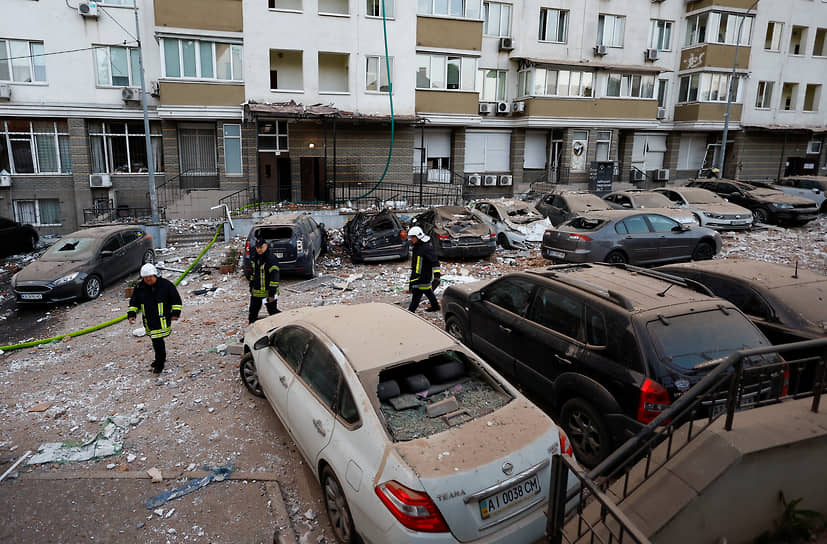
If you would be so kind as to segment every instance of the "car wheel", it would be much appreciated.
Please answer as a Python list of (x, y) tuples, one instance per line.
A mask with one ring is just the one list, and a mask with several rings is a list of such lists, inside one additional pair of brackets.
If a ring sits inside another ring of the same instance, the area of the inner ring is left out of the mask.
[(142, 264), (152, 263), (153, 265), (155, 262), (155, 255), (153, 250), (149, 249), (147, 249), (142, 258)]
[(697, 222), (698, 226), (704, 226), (700, 215), (696, 213), (693, 213), (694, 220)]
[(322, 470), (321, 480), (325, 505), (331, 526), (338, 541), (343, 544), (350, 544), (355, 542), (355, 531), (351, 514), (342, 488), (338, 480), (331, 469), (327, 466)]
[(309, 265), (307, 270), (306, 275), (309, 278), (314, 278), (316, 274), (315, 267), (315, 260), (311, 254)]
[(36, 248), (38, 243), (39, 238), (37, 234), (33, 233), (28, 236), (28, 237), (26, 245), (28, 250), (33, 252)]
[(704, 241), (700, 241), (696, 246), (692, 254), (692, 260), (698, 261), (701, 260), (708, 260), (712, 259), (715, 253), (715, 250), (711, 243)]
[(618, 264), (624, 264), (628, 262), (626, 255), (620, 251), (615, 250), (610, 252), (605, 258), (605, 263)]
[(764, 208), (756, 208), (753, 212), (753, 219), (755, 223), (768, 224), (770, 213)]
[(264, 393), (262, 389), (257, 375), (257, 371), (252, 353), (247, 353), (242, 357), (240, 364), (240, 373), (241, 379), (248, 391), (254, 395), (260, 397), (265, 397)]
[(84, 282), (82, 287), (83, 291), (83, 297), (88, 300), (91, 300), (96, 298), (100, 295), (101, 291), (101, 280), (99, 276), (95, 275), (89, 275)]
[(463, 326), (459, 318), (455, 316), (450, 316), (447, 320), (445, 326), (446, 332), (448, 332), (451, 336), (464, 343), (466, 342), (465, 328)]
[(505, 233), (499, 233), (497, 240), (498, 244), (505, 249), (512, 249), (511, 245)]
[(560, 419), (564, 430), (571, 441), (575, 456), (580, 463), (589, 468), (593, 467), (608, 456), (612, 449), (611, 438), (606, 423), (593, 406), (581, 398), (575, 398), (566, 402), (561, 408)]

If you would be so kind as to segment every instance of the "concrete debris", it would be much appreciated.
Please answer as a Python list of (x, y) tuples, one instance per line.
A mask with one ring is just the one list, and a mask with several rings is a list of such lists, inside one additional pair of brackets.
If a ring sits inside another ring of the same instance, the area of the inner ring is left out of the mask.
[(121, 452), (123, 445), (123, 438), (128, 431), (130, 417), (121, 415), (116, 415), (106, 419), (97, 435), (81, 443), (72, 441), (45, 443), (39, 446), (35, 455), (28, 461), (27, 465), (55, 462), (76, 462), (116, 455)]
[(193, 492), (213, 482), (217, 482), (224, 481), (233, 470), (232, 466), (218, 467), (205, 476), (201, 478), (191, 480), (184, 485), (160, 494), (145, 501), (144, 506), (150, 510), (168, 502)]
[(52, 403), (40, 403), (33, 406), (28, 409), (28, 412), (44, 412), (48, 410), (52, 405)]
[(146, 335), (146, 333), (145, 328), (141, 327), (142, 328), (137, 328), (132, 331), (133, 336), (138, 337), (142, 337)]
[(146, 471), (151, 478), (152, 483), (158, 483), (163, 481), (163, 477), (161, 471), (155, 467), (153, 467)]

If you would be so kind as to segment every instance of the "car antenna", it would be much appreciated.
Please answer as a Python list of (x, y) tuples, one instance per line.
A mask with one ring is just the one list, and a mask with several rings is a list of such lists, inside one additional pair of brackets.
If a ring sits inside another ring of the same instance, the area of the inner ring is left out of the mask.
[(670, 282), (669, 286), (663, 291), (656, 294), (661, 297), (665, 297), (666, 292), (675, 284), (671, 283)]
[(795, 269), (794, 273), (793, 278), (798, 279), (798, 260), (796, 260), (795, 263)]

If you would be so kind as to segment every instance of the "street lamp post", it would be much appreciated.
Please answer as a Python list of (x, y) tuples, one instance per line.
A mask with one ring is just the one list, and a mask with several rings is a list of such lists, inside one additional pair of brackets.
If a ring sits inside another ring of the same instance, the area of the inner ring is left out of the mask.
[(728, 134), (733, 92), (733, 87), (736, 83), (736, 74), (738, 59), (738, 53), (743, 26), (749, 14), (756, 6), (759, 0), (755, 0), (752, 5), (748, 8), (740, 22), (737, 33), (735, 48), (733, 65), (728, 88), (727, 103), (721, 148), (718, 163), (718, 175), (723, 176)]
[(136, 35), (138, 53), (142, 104), (146, 151), (147, 157), (147, 164), (149, 179), (149, 190), (152, 224), (157, 225), (159, 221), (157, 196), (156, 192), (154, 171), (155, 171), (154, 159), (152, 150), (148, 112), (144, 70), (140, 28), (137, 0), (133, 0), (133, 7), (135, 15)]

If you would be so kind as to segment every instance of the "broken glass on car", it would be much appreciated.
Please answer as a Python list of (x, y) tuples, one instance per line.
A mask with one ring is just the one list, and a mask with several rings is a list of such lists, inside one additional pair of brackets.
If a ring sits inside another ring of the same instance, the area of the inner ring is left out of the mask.
[(46, 261), (85, 260), (90, 259), (93, 255), (95, 250), (102, 241), (100, 238), (70, 238), (68, 239), (63, 239), (51, 246), (39, 260)]

